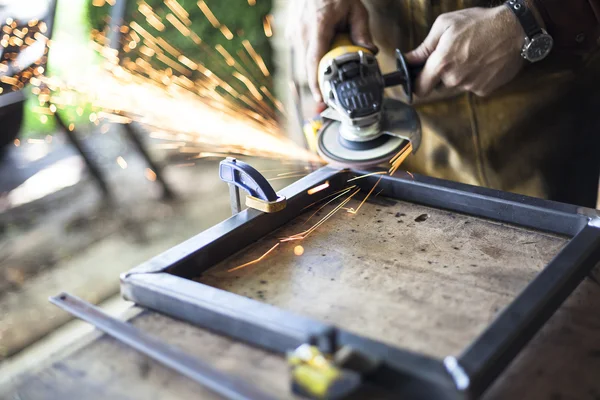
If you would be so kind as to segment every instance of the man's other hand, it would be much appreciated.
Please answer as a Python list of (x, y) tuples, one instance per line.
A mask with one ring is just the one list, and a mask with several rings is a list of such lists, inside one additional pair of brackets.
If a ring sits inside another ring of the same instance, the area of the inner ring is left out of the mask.
[(491, 8), (471, 8), (440, 15), (434, 23), (428, 36), (418, 48), (407, 54), (409, 64), (425, 64), (424, 68), (417, 80), (416, 91), (418, 96), (425, 97), (440, 83), (449, 88), (456, 88), (482, 96), (486, 96), (513, 79), (523, 67), (524, 61), (520, 54), (524, 41), (525, 33), (516, 16), (505, 6)]
[(290, 24), (288, 30), (288, 40), (300, 39), (301, 49), (305, 54), (308, 81), (315, 100), (321, 103), (322, 97), (318, 85), (317, 71), (319, 62), (329, 49), (336, 33), (341, 32), (348, 32), (354, 44), (369, 48), (376, 51), (369, 28), (369, 21), (368, 12), (360, 0), (292, 0), (297, 3), (290, 8)]

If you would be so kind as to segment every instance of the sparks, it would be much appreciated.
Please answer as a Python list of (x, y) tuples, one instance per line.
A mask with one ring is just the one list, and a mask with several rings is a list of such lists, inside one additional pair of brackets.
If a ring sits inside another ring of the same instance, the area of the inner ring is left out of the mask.
[[(198, 7), (213, 27), (226, 38), (242, 45), (235, 51), (228, 51), (225, 47), (203, 42), (194, 31), (193, 21), (178, 0), (163, 0), (164, 7), (160, 10), (149, 5), (148, 0), (138, 0), (136, 6), (144, 25), (134, 21), (120, 27), (122, 38), (120, 50), (108, 48), (109, 41), (105, 31), (93, 31), (90, 47), (105, 59), (102, 67), (51, 77), (45, 76), (46, 54), (20, 77), (0, 76), (1, 81), (18, 89), (29, 81), (40, 105), (40, 118), (44, 123), (57, 111), (76, 107), (77, 116), (87, 118), (92, 123), (101, 127), (99, 131), (106, 134), (109, 124), (139, 123), (153, 133), (160, 134), (165, 142), (159, 145), (163, 149), (178, 150), (190, 159), (244, 155), (316, 163), (323, 161), (318, 156), (300, 147), (280, 132), (279, 116), (286, 113), (283, 104), (271, 93), (272, 83), (267, 65), (250, 40), (244, 39), (244, 31), (238, 30), (232, 31), (216, 17), (204, 0), (197, 0)], [(47, 35), (50, 29), (42, 22), (32, 20), (24, 27), (11, 20), (3, 29), (7, 45), (25, 46), (36, 45), (36, 40), (45, 42), (46, 52), (52, 44)], [(207, 57), (200, 59), (182, 51), (186, 48), (178, 40), (168, 41), (161, 35), (168, 29), (181, 35), (180, 39), (197, 45)], [(270, 37), (273, 33), (272, 14), (262, 20), (265, 36)], [(298, 171), (279, 175), (276, 179), (290, 179), (307, 175)], [(93, 0), (93, 6), (113, 5), (115, 0)], [(150, 181), (157, 180), (156, 173), (146, 168), (144, 175)], [(128, 168), (124, 157), (117, 157), (116, 162), (121, 168)], [(7, 63), (0, 63), (0, 72), (9, 70)], [(313, 194), (328, 187), (323, 186), (313, 189)], [(69, 123), (68, 130), (75, 131), (75, 123)], [(253, 0), (248, 0), (251, 6), (257, 3)], [(86, 103), (85, 109), (76, 105)]]
[(126, 169), (128, 165), (125, 159), (121, 156), (118, 156), (116, 160), (117, 164), (123, 169)]
[(309, 195), (313, 195), (317, 193), (330, 187), (329, 181), (326, 181), (326, 182), (320, 185), (314, 187), (308, 190), (307, 193)]
[(222, 45), (218, 44), (214, 47), (223, 57), (229, 66), (233, 66), (237, 64), (236, 63), (233, 57), (227, 52)]
[(290, 171), (292, 172), (279, 173), (278, 172), (277, 177), (281, 177), (291, 175), (296, 175), (304, 173), (303, 171)]
[(228, 270), (227, 272), (233, 272), (247, 267), (258, 263), (261, 261), (277, 248), (280, 244), (281, 243), (277, 243), (265, 253), (263, 255), (256, 259), (236, 267)]
[(307, 173), (301, 173), (303, 174), (290, 175), (278, 177), (267, 179), (269, 181), (273, 181), (285, 179), (289, 179), (303, 177), (309, 174)]
[(377, 181), (375, 184), (368, 193), (367, 195), (355, 210), (352, 208), (350, 208), (347, 212), (354, 214), (358, 213), (358, 212), (362, 206), (367, 200), (374, 190), (378, 185), (383, 177), (382, 175)]
[(347, 204), (359, 191), (360, 193), (360, 188), (352, 193), (331, 211), (324, 217), (318, 222), (309, 229), (305, 231), (281, 240), (279, 242), (284, 242), (300, 240), (304, 240), (313, 232), (324, 223), (328, 220)]
[(412, 150), (412, 144), (409, 142), (397, 155), (393, 157), (390, 161), (391, 166), (388, 172), (391, 177), (397, 170), (407, 157), (411, 154)]
[(267, 15), (263, 20), (263, 27), (265, 34), (266, 37), (270, 38), (273, 36), (272, 23), (273, 16), (271, 15)]
[(155, 172), (151, 169), (150, 168), (146, 168), (145, 171), (145, 178), (152, 182), (156, 181), (157, 176)]
[(328, 199), (339, 194), (340, 193), (352, 188), (356, 187), (356, 185), (352, 185), (354, 186), (351, 186), (335, 192), (325, 197), (318, 201), (312, 203), (302, 209), (303, 210), (307, 209), (315, 205), (316, 204)]
[(214, 15), (210, 9), (206, 4), (204, 0), (199, 0), (197, 4), (198, 6), (205, 16), (213, 26), (217, 30), (221, 25), (217, 18)]
[(299, 245), (298, 245), (294, 247), (294, 253), (296, 256), (300, 256), (304, 254), (304, 250), (303, 246)]
[(375, 172), (359, 176), (353, 178), (348, 180), (347, 182), (350, 182), (366, 178), (370, 176), (379, 175), (383, 175), (388, 173), (385, 171), (378, 171), (380, 172)]
[(304, 224), (308, 223), (318, 212), (331, 203), (341, 197), (349, 193), (355, 186), (351, 186), (353, 187), (348, 188), (336, 193), (337, 195), (328, 201), (319, 208), (306, 220)]
[(251, 44), (248, 40), (244, 40), (242, 43), (244, 47), (257, 65), (265, 77), (266, 77), (270, 76), (270, 72), (267, 68), (265, 63), (261, 56), (255, 51)]

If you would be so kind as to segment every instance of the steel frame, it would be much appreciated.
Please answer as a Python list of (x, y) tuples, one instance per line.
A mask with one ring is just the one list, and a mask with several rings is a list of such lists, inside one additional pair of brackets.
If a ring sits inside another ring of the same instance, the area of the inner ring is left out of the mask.
[[(396, 348), (272, 306), (187, 279), (196, 276), (296, 217), (306, 206), (344, 187), (349, 176), (358, 171), (340, 171), (325, 167), (298, 181), (278, 193), (288, 198), (288, 207), (279, 213), (266, 214), (250, 209), (236, 215), (122, 275), (121, 286), (124, 297), (144, 306), (267, 350), (283, 353), (309, 341), (334, 335), (337, 346), (348, 346), (381, 360), (381, 366), (368, 380), (409, 398), (463, 399), (479, 397), (508, 365), (600, 260), (600, 217), (595, 210), (421, 176), (383, 176), (379, 184), (382, 194), (392, 198), (569, 237), (570, 241), (555, 257), (458, 357), (449, 356), (442, 360)], [(369, 190), (381, 175), (354, 181), (364, 189)], [(330, 188), (312, 196), (307, 195), (307, 189), (328, 181)]]

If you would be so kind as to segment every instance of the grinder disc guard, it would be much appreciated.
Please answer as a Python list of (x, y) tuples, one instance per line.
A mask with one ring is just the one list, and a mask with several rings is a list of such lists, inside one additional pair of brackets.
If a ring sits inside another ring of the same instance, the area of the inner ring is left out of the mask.
[(346, 167), (367, 167), (379, 164), (389, 160), (406, 145), (408, 141), (402, 138), (389, 135), (383, 135), (376, 139), (366, 142), (361, 142), (359, 146), (354, 146), (354, 143), (349, 143), (339, 135), (340, 123), (336, 120), (324, 125), (319, 137), (318, 142), (318, 148), (320, 156), (335, 166)]
[[(415, 110), (403, 102), (392, 99), (384, 99), (383, 114), (380, 136), (365, 142), (354, 142), (344, 139), (340, 133), (340, 129), (343, 123), (338, 120), (327, 121), (320, 132), (318, 139), (318, 149), (320, 156), (332, 164), (341, 167), (368, 167), (389, 161), (393, 157), (411, 141), (414, 153), (420, 145), (420, 120)], [(323, 113), (329, 118), (333, 114)]]

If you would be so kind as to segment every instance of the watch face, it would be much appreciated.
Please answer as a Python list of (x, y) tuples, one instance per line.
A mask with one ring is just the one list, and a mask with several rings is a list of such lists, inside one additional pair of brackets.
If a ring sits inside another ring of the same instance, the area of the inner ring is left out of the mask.
[(552, 37), (546, 34), (542, 34), (533, 38), (527, 49), (525, 54), (527, 59), (532, 62), (539, 61), (546, 57), (550, 52), (553, 46), (553, 41)]

